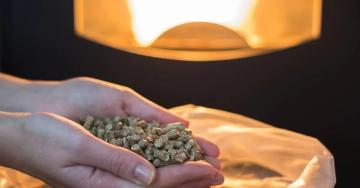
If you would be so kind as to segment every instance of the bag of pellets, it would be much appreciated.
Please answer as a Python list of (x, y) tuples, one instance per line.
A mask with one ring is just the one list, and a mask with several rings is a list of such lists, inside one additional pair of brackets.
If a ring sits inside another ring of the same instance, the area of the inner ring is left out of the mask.
[(221, 151), (220, 159), (222, 162), (222, 170), (225, 175), (225, 183), (217, 188), (334, 188), (336, 181), (334, 159), (328, 149), (315, 138), (271, 126), (261, 122), (236, 114), (208, 108), (190, 105), (175, 107), (172, 111), (191, 121), (190, 122), (190, 127), (193, 133), (211, 140), (219, 146)]
[[(190, 120), (190, 130), (180, 123), (164, 124), (154, 121), (145, 121), (136, 117), (119, 117), (99, 118), (88, 116), (79, 119), (78, 123), (95, 136), (105, 141), (120, 147), (124, 147), (135, 152), (151, 162), (156, 167), (160, 167), (175, 164), (180, 164), (189, 160), (201, 160), (202, 154), (201, 148), (192, 137), (192, 134), (199, 135), (212, 141), (220, 147), (221, 152), (222, 170), (225, 175), (225, 183), (217, 188), (332, 188), (335, 184), (335, 173), (333, 156), (317, 139), (289, 131), (277, 128), (243, 116), (231, 113), (213, 109), (191, 105), (185, 105), (170, 110), (189, 120)], [(15, 170), (0, 167), (0, 188), (22, 188), (49, 187), (42, 182)]]

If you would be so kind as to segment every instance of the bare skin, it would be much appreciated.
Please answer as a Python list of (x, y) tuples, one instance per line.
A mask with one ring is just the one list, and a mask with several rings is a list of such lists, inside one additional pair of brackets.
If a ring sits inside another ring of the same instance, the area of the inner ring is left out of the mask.
[(224, 178), (219, 169), (221, 164), (217, 159), (219, 151), (216, 145), (202, 138), (196, 138), (204, 150), (206, 161), (190, 162), (180, 165), (173, 165), (156, 169), (147, 161), (131, 151), (111, 145), (91, 135), (73, 120), (88, 114), (101, 117), (112, 116), (120, 114), (138, 116), (145, 119), (159, 121), (165, 123), (180, 121), (188, 124), (187, 120), (182, 119), (141, 96), (132, 90), (126, 87), (90, 78), (79, 78), (58, 82), (33, 81), (25, 80), (5, 75), (0, 73), (0, 150), (4, 152), (0, 156), (0, 165), (17, 169), (36, 177), (55, 187), (104, 187), (108, 188), (117, 187), (135, 188), (148, 187), (160, 188), (171, 187), (206, 187), (221, 184)]

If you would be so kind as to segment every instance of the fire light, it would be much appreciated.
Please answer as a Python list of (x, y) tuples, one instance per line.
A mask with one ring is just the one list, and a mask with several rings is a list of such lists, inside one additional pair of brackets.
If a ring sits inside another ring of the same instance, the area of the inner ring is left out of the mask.
[(321, 0), (237, 0), (105, 0), (75, 0), (75, 26), (77, 34), (90, 40), (115, 48), (139, 54), (163, 58), (194, 61), (207, 61), (229, 59), (247, 57), (291, 47), (320, 37), (321, 19)]

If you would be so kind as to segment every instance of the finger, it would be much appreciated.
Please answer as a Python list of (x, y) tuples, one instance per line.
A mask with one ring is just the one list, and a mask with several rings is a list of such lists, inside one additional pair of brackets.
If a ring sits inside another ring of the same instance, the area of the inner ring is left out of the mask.
[(220, 153), (220, 150), (218, 146), (210, 141), (202, 137), (198, 136), (194, 136), (196, 141), (197, 141), (203, 150), (206, 156), (207, 155), (213, 157), (219, 157)]
[(219, 160), (213, 157), (208, 156), (204, 156), (203, 159), (204, 160), (210, 164), (215, 168), (218, 170), (221, 170), (221, 164)]
[(80, 187), (113, 188), (125, 187), (128, 188), (139, 188), (144, 187), (139, 185), (118, 177), (104, 170), (97, 168), (86, 166), (78, 165), (74, 165), (76, 166), (65, 167), (64, 172), (65, 175), (66, 173), (66, 181), (68, 185), (63, 187)]
[[(56, 180), (50, 177), (47, 177), (43, 178), (43, 176), (41, 180), (43, 181), (43, 182), (51, 187), (61, 188), (65, 188), (70, 187), (63, 184), (65, 183), (62, 183), (58, 180)], [(68, 182), (65, 178), (64, 182)], [(34, 176), (34, 178), (39, 178), (35, 176)]]
[(83, 139), (79, 152), (77, 159), (79, 163), (84, 165), (97, 167), (105, 170), (112, 173), (116, 176), (121, 177), (136, 183), (143, 185), (147, 185), (151, 184), (155, 176), (155, 169), (153, 165), (135, 153), (129, 150), (109, 144), (100, 140), (96, 138), (92, 138), (90, 139)]
[(160, 122), (165, 123), (182, 122), (186, 125), (190, 124), (189, 123), (188, 121), (184, 119), (179, 116), (172, 113), (166, 109), (160, 106), (145, 98), (133, 91), (129, 91), (129, 93), (124, 101), (124, 111), (128, 114), (129, 114), (143, 118), (147, 120), (156, 120)]
[(205, 162), (201, 161), (196, 161), (198, 162), (187, 162), (183, 164), (179, 165), (172, 165), (164, 167), (158, 169), (157, 176), (152, 187), (176, 187), (176, 186), (184, 184), (184, 183), (202, 179), (202, 178), (206, 178), (212, 180), (214, 179), (223, 177), (222, 173), (218, 170), (214, 168), (209, 164)]

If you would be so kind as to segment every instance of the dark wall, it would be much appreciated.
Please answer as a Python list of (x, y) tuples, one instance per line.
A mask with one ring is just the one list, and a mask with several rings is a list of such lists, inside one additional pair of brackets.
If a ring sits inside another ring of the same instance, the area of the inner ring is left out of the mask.
[(4, 3), (2, 0), (0, 3), (0, 72), (2, 69), (3, 53), (3, 32), (4, 28), (3, 19), (5, 16), (4, 12), (5, 8)]
[(306, 44), (277, 53), (251, 58), (219, 62), (192, 63), (151, 58), (140, 56), (119, 51), (89, 42), (74, 35), (72, 1), (68, 0), (57, 1), (39, 0), (32, 1), (24, 0), (2, 0), (5, 5), (4, 55), (3, 70), (9, 73), (32, 79), (63, 79), (78, 76), (89, 76), (129, 86), (136, 90), (148, 98), (166, 107), (192, 103), (239, 113), (271, 124), (319, 138), (335, 155), (338, 179), (338, 187), (350, 187), (357, 175), (348, 173), (359, 160), (359, 142), (357, 128), (360, 122), (359, 97), (360, 78), (359, 74), (360, 52), (360, 4), (358, 0), (324, 1), (323, 24), (322, 36), (320, 40)]

